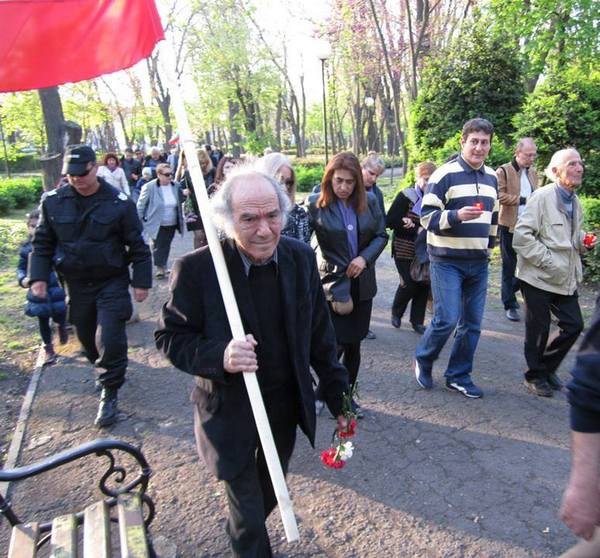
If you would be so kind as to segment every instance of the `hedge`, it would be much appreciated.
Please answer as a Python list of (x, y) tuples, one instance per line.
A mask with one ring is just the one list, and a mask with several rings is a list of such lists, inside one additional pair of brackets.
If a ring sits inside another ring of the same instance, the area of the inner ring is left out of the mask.
[(4, 179), (0, 179), (0, 215), (4, 215), (14, 209), (21, 209), (39, 200), (43, 190), (41, 177), (18, 177), (20, 178)]
[(324, 168), (322, 164), (319, 165), (311, 165), (310, 167), (303, 165), (294, 165), (294, 171), (296, 176), (297, 190), (303, 192), (310, 192), (316, 184), (320, 184), (324, 172)]

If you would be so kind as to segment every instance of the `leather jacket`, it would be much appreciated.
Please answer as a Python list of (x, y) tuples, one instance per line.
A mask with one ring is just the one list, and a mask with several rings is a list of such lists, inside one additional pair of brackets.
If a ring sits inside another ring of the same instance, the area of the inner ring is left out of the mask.
[[(345, 301), (350, 299), (351, 279), (346, 276), (346, 270), (351, 260), (347, 237), (342, 216), (335, 202), (321, 209), (316, 206), (320, 194), (312, 194), (308, 200), (309, 221), (318, 241), (317, 252), (317, 262), (322, 283), (328, 301)], [(358, 277), (360, 300), (368, 300), (374, 297), (377, 291), (375, 272), (375, 262), (386, 246), (388, 238), (385, 228), (385, 222), (376, 198), (373, 194), (367, 192), (367, 211), (357, 215), (358, 233), (358, 254), (366, 260), (367, 266)]]

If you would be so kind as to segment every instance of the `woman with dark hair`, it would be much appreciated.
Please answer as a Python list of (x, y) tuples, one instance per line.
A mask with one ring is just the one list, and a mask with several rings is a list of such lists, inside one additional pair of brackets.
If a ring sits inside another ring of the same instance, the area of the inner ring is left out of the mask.
[(236, 165), (240, 163), (239, 159), (229, 156), (223, 156), (220, 160), (216, 168), (214, 180), (216, 190), (224, 181), (229, 173)]
[(145, 184), (142, 188), (137, 204), (137, 213), (143, 225), (145, 237), (151, 241), (152, 252), (157, 278), (163, 278), (168, 274), (167, 263), (172, 241), (176, 230), (183, 235), (183, 219), (182, 206), (184, 198), (180, 185), (173, 180), (173, 172), (169, 164), (161, 163), (156, 168), (157, 178)]
[(99, 166), (97, 173), (97, 177), (101, 177), (112, 186), (123, 192), (129, 196), (131, 195), (129, 184), (124, 171), (120, 166), (118, 157), (116, 153), (107, 153), (103, 160), (103, 165)]
[(285, 227), (281, 231), (282, 235), (295, 238), (309, 244), (312, 232), (308, 220), (308, 216), (305, 210), (295, 201), (296, 193), (296, 177), (290, 159), (285, 155), (279, 152), (271, 152), (260, 158), (254, 165), (257, 170), (275, 178), (285, 189), (292, 204)]
[[(384, 218), (374, 195), (366, 192), (359, 162), (354, 154), (347, 152), (335, 155), (327, 166), (322, 180), (320, 193), (311, 195), (308, 200), (309, 223), (315, 232), (318, 243), (317, 260), (322, 283), (329, 306), (338, 344), (338, 354), (348, 371), (351, 388), (355, 384), (360, 366), (360, 345), (368, 330), (372, 307), (372, 301), (376, 293), (375, 262), (385, 247), (388, 237), (385, 228)], [(322, 397), (318, 385), (316, 396), (318, 408), (322, 408)], [(353, 403), (357, 416), (362, 419), (362, 413), (357, 404)]]
[(417, 256), (421, 262), (427, 261), (426, 246), (426, 232), (420, 225), (421, 205), (427, 181), (436, 168), (432, 162), (421, 162), (416, 169), (416, 184), (399, 192), (391, 205), (386, 218), (386, 224), (388, 228), (393, 229), (392, 253), (399, 275), (400, 280), (392, 306), (391, 324), (396, 328), (400, 327), (402, 317), (411, 299), (410, 322), (415, 332), (422, 335), (425, 331), (424, 320), (429, 289), (429, 283), (419, 282), (414, 281), (410, 273), (411, 264)]

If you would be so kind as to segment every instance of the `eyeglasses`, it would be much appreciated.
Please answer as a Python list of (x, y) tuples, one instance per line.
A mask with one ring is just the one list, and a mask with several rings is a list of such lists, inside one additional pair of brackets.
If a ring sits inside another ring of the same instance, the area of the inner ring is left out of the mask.
[(86, 176), (91, 172), (92, 168), (89, 168), (87, 169), (81, 173), (67, 173), (68, 176), (82, 178)]
[(167, 177), (171, 177), (172, 175), (172, 173), (166, 173), (162, 172), (164, 173), (158, 173), (161, 175)]

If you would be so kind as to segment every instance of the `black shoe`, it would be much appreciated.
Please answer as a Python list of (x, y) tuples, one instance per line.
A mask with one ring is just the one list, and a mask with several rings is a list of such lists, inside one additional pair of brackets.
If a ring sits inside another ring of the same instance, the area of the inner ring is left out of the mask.
[(562, 382), (559, 378), (556, 373), (551, 373), (546, 379), (548, 384), (552, 390), (559, 391), (561, 391), (563, 387), (564, 387)]
[(117, 420), (117, 390), (109, 388), (104, 388), (102, 391), (97, 416), (95, 420), (95, 425), (99, 427), (105, 427), (114, 424)]
[(412, 324), (413, 330), (420, 335), (423, 335), (426, 330), (426, 327), (422, 324)]
[(527, 388), (533, 393), (538, 396), (543, 397), (553, 397), (553, 390), (545, 379), (535, 379), (530, 381), (526, 380), (524, 382)]
[(516, 322), (520, 321), (520, 316), (517, 309), (515, 308), (511, 308), (506, 310), (506, 316), (508, 320)]
[(391, 321), (392, 326), (395, 328), (400, 328), (401, 326), (401, 318), (396, 316), (392, 316)]
[(68, 342), (69, 338), (69, 332), (66, 326), (67, 325), (63, 323), (58, 325), (58, 329), (59, 341), (61, 345), (65, 345)]
[(369, 329), (365, 337), (366, 339), (370, 339), (371, 340), (376, 339), (376, 335)]

